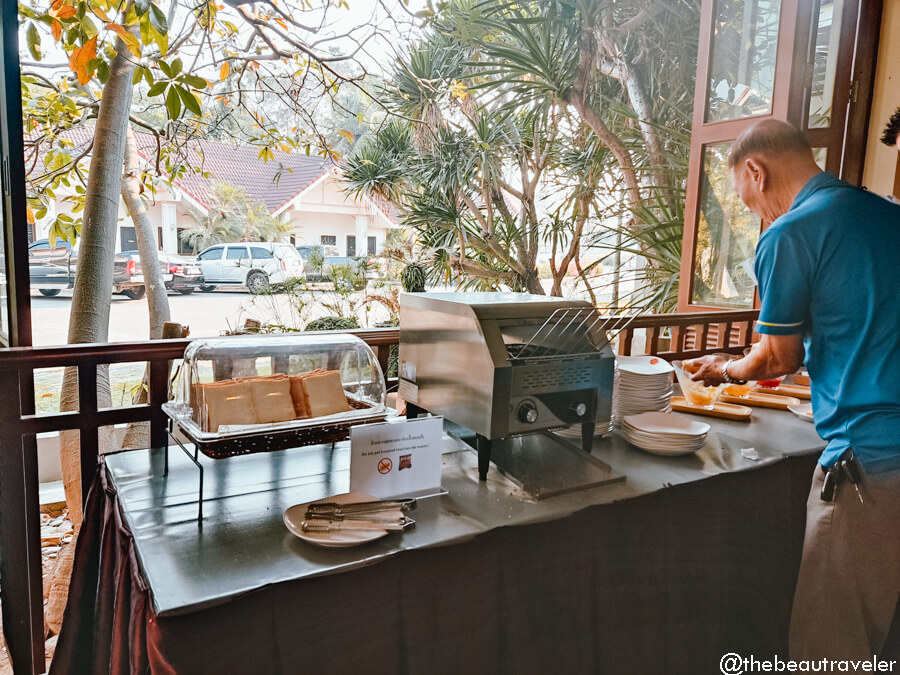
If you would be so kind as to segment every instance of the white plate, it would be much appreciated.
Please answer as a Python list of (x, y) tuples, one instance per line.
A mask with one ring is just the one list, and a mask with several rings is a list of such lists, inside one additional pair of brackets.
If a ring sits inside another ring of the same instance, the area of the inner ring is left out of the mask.
[(626, 440), (633, 445), (644, 451), (654, 454), (664, 456), (679, 456), (693, 454), (700, 450), (706, 444), (704, 443), (688, 447), (677, 447), (658, 445), (630, 438), (626, 434)]
[(788, 410), (808, 422), (813, 423), (814, 421), (812, 414), (812, 403), (806, 403), (804, 404), (797, 404), (788, 406)]
[(673, 367), (664, 359), (658, 357), (644, 356), (616, 356), (616, 365), (618, 370), (629, 375), (652, 375), (657, 376), (663, 374), (669, 374), (673, 372)]
[(388, 530), (344, 530), (337, 532), (305, 532), (301, 525), (304, 520), (307, 509), (310, 504), (327, 501), (340, 504), (344, 503), (374, 500), (372, 496), (361, 493), (346, 493), (289, 507), (284, 513), (283, 521), (288, 530), (297, 537), (312, 544), (324, 547), (349, 547), (364, 544), (382, 538), (388, 534)]
[(676, 434), (690, 436), (697, 436), (707, 433), (711, 428), (709, 424), (697, 421), (682, 415), (672, 413), (654, 412), (646, 412), (641, 414), (626, 417), (625, 422), (634, 429), (648, 433)]
[(674, 434), (655, 432), (648, 432), (633, 428), (623, 421), (622, 428), (623, 431), (635, 436), (640, 437), (652, 438), (674, 443), (685, 444), (689, 444), (699, 439), (705, 438), (708, 434), (702, 433), (690, 435), (680, 434)]
[(645, 449), (654, 449), (662, 451), (678, 453), (698, 450), (706, 444), (706, 438), (702, 438), (690, 443), (685, 443), (679, 444), (664, 442), (657, 439), (641, 437), (637, 437), (627, 434), (623, 434), (628, 441)]

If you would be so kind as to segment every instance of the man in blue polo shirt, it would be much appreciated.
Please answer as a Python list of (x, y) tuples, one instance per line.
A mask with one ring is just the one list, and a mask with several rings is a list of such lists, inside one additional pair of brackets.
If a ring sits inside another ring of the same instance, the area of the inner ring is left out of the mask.
[[(773, 378), (793, 372), (805, 363), (812, 382), (812, 401), (817, 432), (828, 442), (815, 472), (807, 506), (807, 522), (802, 560), (791, 621), (791, 657), (796, 659), (847, 658), (865, 659), (882, 652), (889, 637), (892, 643), (900, 622), (891, 630), (900, 597), (900, 206), (821, 172), (801, 131), (784, 122), (769, 120), (755, 124), (736, 139), (730, 158), (734, 188), (747, 207), (769, 225), (758, 241), (756, 262), (761, 308), (756, 330), (762, 337), (748, 355), (738, 361), (715, 355), (695, 360), (696, 378), (709, 384)], [(858, 479), (859, 495), (851, 482)]]

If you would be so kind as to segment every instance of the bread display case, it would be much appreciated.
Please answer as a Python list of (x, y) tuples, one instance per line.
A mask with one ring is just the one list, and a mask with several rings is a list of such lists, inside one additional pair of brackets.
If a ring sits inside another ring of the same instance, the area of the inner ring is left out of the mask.
[(352, 425), (382, 421), (386, 416), (384, 376), (373, 350), (357, 337), (346, 334), (304, 334), (290, 335), (262, 335), (234, 336), (195, 340), (186, 349), (183, 362), (177, 374), (172, 400), (163, 405), (174, 436), (179, 432), (207, 456), (217, 458), (319, 443), (328, 443), (347, 438)]

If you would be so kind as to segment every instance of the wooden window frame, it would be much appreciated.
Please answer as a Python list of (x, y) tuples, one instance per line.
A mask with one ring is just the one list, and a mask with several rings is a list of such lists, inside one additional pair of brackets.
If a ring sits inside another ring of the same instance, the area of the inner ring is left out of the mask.
[[(872, 89), (874, 85), (875, 61), (882, 11), (882, 0), (846, 0), (843, 10), (832, 101), (832, 120), (829, 127), (808, 129), (811, 65), (815, 47), (816, 22), (819, 3), (815, 0), (782, 0), (780, 13), (771, 109), (770, 114), (732, 120), (705, 122), (713, 44), (712, 28), (718, 0), (704, 0), (702, 7), (688, 180), (686, 186), (685, 223), (683, 237), (678, 312), (719, 311), (738, 309), (694, 302), (694, 274), (699, 223), (704, 154), (707, 146), (734, 140), (742, 131), (760, 120), (769, 119), (788, 120), (804, 130), (812, 146), (827, 148), (826, 169), (855, 185), (861, 182)], [(759, 307), (759, 297), (755, 292), (750, 309)]]

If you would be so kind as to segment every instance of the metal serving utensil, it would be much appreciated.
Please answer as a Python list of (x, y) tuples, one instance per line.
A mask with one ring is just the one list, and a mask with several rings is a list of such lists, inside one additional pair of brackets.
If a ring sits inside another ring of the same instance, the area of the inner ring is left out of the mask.
[(321, 519), (306, 520), (301, 523), (301, 527), (304, 532), (331, 532), (369, 530), (403, 531), (415, 527), (415, 521), (403, 516), (399, 520), (388, 522), (365, 520), (355, 520), (333, 521)]
[(343, 503), (329, 502), (318, 502), (307, 505), (307, 514), (313, 513), (320, 514), (347, 514), (370, 513), (381, 511), (399, 510), (404, 513), (415, 509), (417, 505), (416, 498), (409, 499)]

